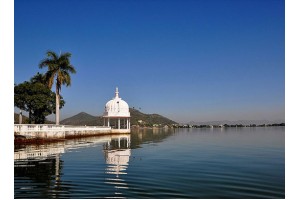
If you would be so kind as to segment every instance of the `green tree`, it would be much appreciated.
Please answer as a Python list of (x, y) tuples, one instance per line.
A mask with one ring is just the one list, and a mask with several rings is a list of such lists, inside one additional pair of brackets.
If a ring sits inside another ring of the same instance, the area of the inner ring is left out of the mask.
[(45, 85), (46, 87), (48, 85), (46, 79), (45, 75), (38, 72), (35, 76), (30, 79), (30, 82), (33, 83), (41, 83)]
[[(44, 75), (38, 74), (33, 77), (30, 81), (26, 81), (20, 84), (14, 86), (14, 105), (19, 108), (28, 112), (29, 114), (29, 123), (35, 122), (33, 123), (40, 124), (45, 123), (46, 117), (47, 116), (55, 112), (55, 105), (56, 97), (55, 93), (50, 90), (45, 84), (38, 81)], [(61, 96), (60, 98), (60, 104), (61, 108), (64, 106), (65, 102)]]
[(55, 82), (56, 88), (56, 123), (58, 126), (59, 122), (59, 116), (60, 100), (59, 102), (60, 96), (61, 86), (63, 85), (70, 86), (71, 84), (71, 78), (70, 73), (71, 73), (75, 74), (76, 72), (75, 68), (71, 65), (70, 61), (71, 53), (65, 53), (58, 55), (55, 52), (51, 51), (47, 51), (47, 54), (46, 52), (47, 57), (40, 62), (39, 66), (40, 68), (47, 67), (48, 67), (48, 70), (45, 75), (45, 79), (50, 89), (52, 88), (54, 82)]

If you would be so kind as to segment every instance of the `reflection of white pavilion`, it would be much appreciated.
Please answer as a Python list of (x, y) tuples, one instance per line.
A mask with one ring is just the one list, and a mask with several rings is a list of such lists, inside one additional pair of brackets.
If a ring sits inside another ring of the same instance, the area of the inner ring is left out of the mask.
[(130, 116), (129, 107), (127, 103), (119, 97), (118, 87), (117, 89), (116, 87), (115, 97), (111, 100), (107, 102), (105, 107), (105, 111), (103, 115), (104, 121), (104, 126), (112, 127), (113, 128), (118, 130), (114, 130), (114, 132), (128, 133), (130, 132)]
[(129, 158), (131, 154), (131, 153), (130, 149), (126, 149), (124, 150), (111, 150), (107, 152), (106, 157), (106, 164), (108, 165), (106, 173), (110, 174), (114, 174), (118, 177), (121, 174), (127, 174), (125, 171), (127, 168), (129, 162)]
[(122, 190), (119, 189), (128, 189), (127, 183), (126, 182), (124, 178), (125, 178), (127, 173), (126, 171), (128, 167), (131, 153), (130, 144), (130, 135), (122, 135), (124, 136), (118, 136), (114, 137), (111, 141), (107, 142), (104, 146), (104, 150), (103, 151), (105, 156), (106, 166), (105, 173), (109, 174), (109, 177), (105, 178), (105, 183), (112, 185), (116, 190), (114, 195), (122, 195)]
[(107, 164), (106, 173), (110, 174), (114, 174), (118, 177), (121, 174), (128, 174), (124, 171), (126, 170), (129, 163), (129, 159), (131, 154), (130, 143), (130, 135), (123, 135), (123, 138), (122, 136), (118, 136), (107, 143), (104, 148), (105, 159)]

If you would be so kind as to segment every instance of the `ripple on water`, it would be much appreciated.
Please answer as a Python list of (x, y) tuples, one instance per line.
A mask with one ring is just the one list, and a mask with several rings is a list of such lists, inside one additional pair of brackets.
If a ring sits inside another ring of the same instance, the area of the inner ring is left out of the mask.
[[(156, 198), (285, 198), (284, 149), (284, 129), (261, 129), (237, 129), (231, 132), (229, 128), (224, 132), (212, 130), (198, 129), (187, 132), (179, 130), (176, 134), (167, 132), (154, 134), (149, 131), (140, 135), (134, 133), (130, 136), (132, 149), (118, 152), (116, 146), (113, 152), (104, 151), (105, 144), (93, 142), (89, 147), (89, 142), (63, 151), (57, 156), (53, 155), (39, 160), (31, 159), (15, 160), (15, 178), (14, 182), (15, 198)], [(52, 151), (59, 151), (62, 145), (54, 146)], [(48, 145), (41, 149), (45, 151), (52, 146)], [(37, 151), (37, 147), (30, 147)], [(119, 144), (113, 142), (109, 145)], [(108, 158), (112, 159), (109, 163)]]

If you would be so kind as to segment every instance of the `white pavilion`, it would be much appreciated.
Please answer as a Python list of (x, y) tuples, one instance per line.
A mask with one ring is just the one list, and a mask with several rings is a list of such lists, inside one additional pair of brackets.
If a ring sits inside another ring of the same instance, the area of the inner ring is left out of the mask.
[(104, 122), (104, 126), (106, 126), (110, 127), (115, 130), (112, 132), (129, 133), (130, 131), (130, 116), (129, 107), (127, 103), (119, 97), (118, 87), (117, 89), (116, 87), (115, 97), (111, 100), (106, 103), (105, 110), (103, 116)]

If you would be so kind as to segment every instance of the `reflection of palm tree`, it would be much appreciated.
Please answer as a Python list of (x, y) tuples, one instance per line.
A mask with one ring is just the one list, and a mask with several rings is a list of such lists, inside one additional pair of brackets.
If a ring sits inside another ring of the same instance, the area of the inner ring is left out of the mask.
[(55, 161), (55, 173), (56, 179), (55, 177), (56, 181), (58, 181), (60, 180), (60, 167), (59, 169), (60, 163), (59, 154), (56, 154)]
[(75, 68), (71, 65), (70, 61), (71, 53), (64, 53), (58, 56), (55, 52), (51, 51), (46, 52), (47, 58), (44, 59), (40, 62), (39, 67), (42, 68), (47, 66), (48, 70), (45, 75), (46, 80), (48, 84), (48, 87), (51, 88), (54, 82), (54, 79), (56, 79), (56, 123), (58, 126), (59, 122), (59, 110), (60, 106), (59, 104), (60, 100), (60, 96), (61, 86), (63, 85), (70, 86), (71, 82), (70, 72), (71, 73), (76, 73), (76, 72)]
[[(41, 160), (37, 159), (38, 160), (32, 159), (18, 160), (16, 161), (25, 164), (20, 166), (16, 165), (14, 168), (15, 177), (24, 177), (29, 178), (32, 182), (32, 184), (41, 185), (45, 185), (45, 187), (41, 188), (38, 194), (40, 198), (62, 198), (61, 193), (62, 189), (60, 177), (61, 172), (63, 168), (63, 162), (60, 161), (60, 154), (58, 153)], [(24, 194), (26, 199), (32, 195), (22, 193), (22, 189), (16, 189), (15, 192), (15, 198), (24, 198)], [(68, 198), (70, 192), (68, 187), (64, 189), (64, 198)], [(22, 182), (15, 183), (15, 188), (20, 188), (24, 186)], [(49, 188), (54, 188), (50, 191)], [(33, 199), (35, 194), (32, 194)], [(28, 165), (25, 168), (24, 165)]]
[(59, 195), (57, 191), (59, 191), (61, 187), (60, 172), (61, 171), (60, 164), (60, 155), (58, 154), (56, 154), (55, 161), (55, 184), (54, 182), (55, 191), (54, 193), (56, 198), (59, 198)]

